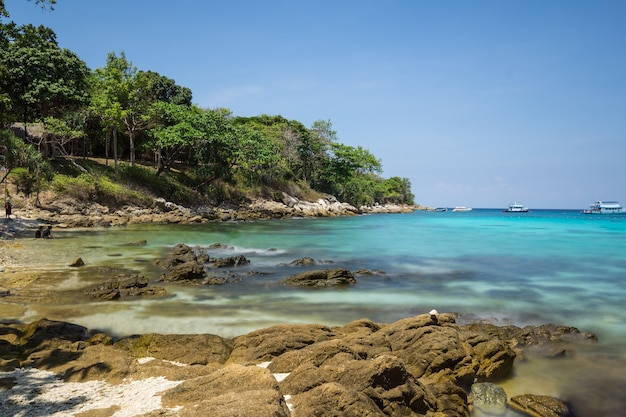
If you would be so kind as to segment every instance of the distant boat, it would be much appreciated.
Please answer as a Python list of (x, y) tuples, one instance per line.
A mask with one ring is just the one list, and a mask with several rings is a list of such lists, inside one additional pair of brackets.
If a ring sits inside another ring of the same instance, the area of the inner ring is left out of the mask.
[(439, 212), (446, 212), (449, 210), (445, 207), (438, 207), (437, 209), (436, 207), (434, 211)]
[(622, 208), (619, 202), (613, 201), (596, 201), (587, 209), (582, 211), (582, 213), (587, 214), (621, 214), (626, 213), (626, 209)]
[(463, 206), (457, 206), (451, 211), (456, 212), (467, 212), (472, 211), (472, 208), (467, 207)]
[(504, 212), (525, 213), (530, 211), (530, 209), (521, 205), (523, 204), (514, 203), (510, 204), (507, 209), (504, 209), (503, 212)]

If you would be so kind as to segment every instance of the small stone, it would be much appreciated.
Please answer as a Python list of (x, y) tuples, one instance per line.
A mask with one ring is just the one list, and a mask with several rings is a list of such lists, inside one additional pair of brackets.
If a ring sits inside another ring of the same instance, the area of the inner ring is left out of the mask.
[(84, 261), (80, 257), (76, 259), (68, 266), (73, 267), (81, 267), (85, 265)]

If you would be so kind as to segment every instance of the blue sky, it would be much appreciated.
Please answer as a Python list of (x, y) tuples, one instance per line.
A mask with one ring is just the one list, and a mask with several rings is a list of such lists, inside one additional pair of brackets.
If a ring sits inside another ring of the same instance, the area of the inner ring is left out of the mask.
[(155, 71), (193, 90), (194, 102), (204, 108), (227, 107), (237, 116), (281, 115), (309, 126), (318, 119), (331, 121), (341, 143), (364, 147), (382, 160), (384, 177), (398, 176), (410, 178), (417, 203), (434, 206), (504, 207), (515, 200), (533, 208), (586, 208), (594, 199), (619, 200), (626, 206), (626, 16), (626, 1), (521, 1), (321, 0), (315, 1), (105, 0), (59, 0), (54, 11), (44, 11), (26, 0), (5, 0), (5, 5), (16, 23), (42, 24), (55, 30), (60, 46), (72, 50), (93, 69), (104, 66), (108, 52), (123, 53), (138, 69)]

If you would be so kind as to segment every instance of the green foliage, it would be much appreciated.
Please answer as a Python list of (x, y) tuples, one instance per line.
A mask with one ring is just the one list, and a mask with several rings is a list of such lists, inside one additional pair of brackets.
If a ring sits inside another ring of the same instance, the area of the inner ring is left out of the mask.
[(41, 189), (44, 182), (52, 177), (52, 171), (50, 166), (41, 153), (35, 149), (32, 145), (26, 143), (14, 135), (12, 131), (0, 130), (0, 165), (6, 169), (0, 179), (0, 183), (5, 182), (7, 178), (12, 171), (16, 171), (13, 179), (18, 188), (23, 191), (28, 195), (34, 192), (38, 193)]
[(13, 25), (4, 25), (0, 42), (3, 46), (0, 50), (0, 94), (11, 99), (10, 111), (5, 108), (3, 112), (4, 121), (32, 121), (51, 116), (59, 116), (67, 111), (75, 109), (86, 103), (88, 95), (87, 82), (89, 71), (85, 63), (78, 58), (76, 54), (66, 49), (62, 49), (57, 45), (55, 33), (50, 29), (42, 26), (36, 27), (29, 25), (17, 27)]
[(181, 204), (190, 205), (197, 204), (200, 199), (199, 195), (191, 186), (186, 184), (193, 184), (194, 181), (182, 173), (176, 175), (171, 173), (168, 175), (155, 176), (153, 171), (145, 167), (137, 165), (133, 166), (126, 164), (120, 164), (120, 181), (128, 188), (134, 189), (145, 195), (164, 198), (169, 201), (173, 201)]
[(57, 174), (51, 182), (50, 186), (52, 190), (79, 201), (91, 201), (112, 207), (116, 207), (128, 204), (144, 204), (149, 203), (149, 199), (142, 193), (126, 188), (122, 184), (114, 182), (110, 179), (104, 176), (97, 177), (85, 174), (81, 174), (77, 176), (69, 176), (61, 174)]

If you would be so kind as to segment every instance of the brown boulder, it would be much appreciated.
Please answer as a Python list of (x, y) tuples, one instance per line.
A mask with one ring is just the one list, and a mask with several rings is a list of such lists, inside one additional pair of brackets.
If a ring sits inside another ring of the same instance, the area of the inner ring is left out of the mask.
[(470, 417), (467, 394), (465, 390), (454, 383), (446, 381), (444, 382), (434, 384), (426, 385), (426, 388), (430, 395), (436, 399), (436, 417)]
[(340, 339), (329, 340), (318, 342), (300, 349), (288, 351), (273, 359), (269, 367), (273, 372), (282, 373), (290, 372), (301, 364), (306, 363), (318, 367), (331, 363), (342, 363), (349, 360), (358, 360), (367, 358), (367, 353), (352, 349), (353, 348)]
[(192, 248), (185, 244), (179, 243), (173, 248), (172, 253), (167, 259), (157, 261), (157, 264), (169, 269), (177, 265), (189, 262), (197, 262), (198, 260), (195, 252)]
[(202, 264), (197, 261), (190, 261), (178, 264), (177, 264), (169, 268), (168, 272), (160, 277), (166, 281), (194, 281), (204, 279), (206, 276), (206, 272)]
[(383, 327), (380, 331), (384, 334), (386, 339), (390, 345), (392, 352), (404, 361), (408, 370), (417, 378), (427, 384), (441, 382), (447, 380), (451, 381), (458, 385), (469, 387), (474, 380), (478, 363), (471, 357), (472, 351), (471, 346), (463, 340), (451, 314), (439, 314), (433, 318), (430, 314), (403, 319)]
[(568, 405), (556, 398), (548, 396), (528, 394), (522, 395), (511, 397), (509, 404), (512, 408), (534, 417), (571, 417), (573, 415)]
[(461, 329), (461, 333), (472, 349), (472, 356), (478, 361), (479, 365), (476, 371), (476, 378), (478, 382), (492, 381), (504, 378), (511, 375), (516, 354), (507, 341), (492, 338), (488, 334)]
[(146, 334), (139, 336), (126, 337), (115, 343), (115, 347), (129, 352), (134, 358), (150, 357), (192, 365), (204, 365), (212, 363), (224, 364), (232, 351), (232, 341), (217, 336), (208, 334), (188, 335), (172, 335)]
[(233, 339), (233, 350), (228, 360), (229, 363), (246, 363), (250, 362), (257, 363), (270, 360), (288, 351), (300, 349), (318, 342), (329, 340), (334, 337), (334, 333), (329, 327), (316, 324), (310, 324), (308, 325), (278, 325), (255, 331)]
[(242, 416), (259, 417), (273, 416), (277, 417), (290, 416), (286, 403), (279, 389), (277, 381), (267, 369), (255, 366), (245, 366), (232, 364), (221, 368), (208, 375), (187, 380), (178, 386), (165, 393), (162, 398), (163, 406), (168, 407), (184, 406), (179, 412), (180, 416), (189, 417), (193, 416), (236, 417)]
[[(325, 364), (319, 367), (306, 362), (289, 374), (280, 384), (283, 391), (294, 395), (294, 415), (326, 415), (323, 411), (327, 404), (335, 404), (337, 410), (350, 410), (352, 406), (351, 401), (356, 401), (368, 410), (366, 415), (379, 415), (388, 416), (421, 415), (435, 410), (436, 398), (431, 396), (421, 384), (408, 372), (400, 359), (391, 355), (381, 355), (370, 360), (350, 359)], [(308, 403), (304, 398), (315, 397), (315, 404)], [(328, 384), (333, 384), (331, 390), (327, 392)], [(347, 396), (346, 400), (340, 399)], [(345, 405), (342, 401), (348, 401)]]
[(321, 385), (299, 395), (294, 395), (291, 399), (293, 410), (290, 416), (297, 417), (321, 416), (328, 417), (384, 417), (386, 416), (368, 396), (355, 390), (346, 387), (338, 383), (330, 382)]

